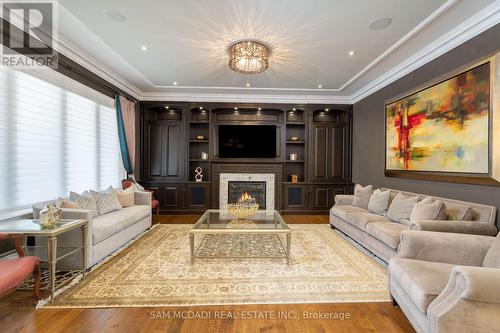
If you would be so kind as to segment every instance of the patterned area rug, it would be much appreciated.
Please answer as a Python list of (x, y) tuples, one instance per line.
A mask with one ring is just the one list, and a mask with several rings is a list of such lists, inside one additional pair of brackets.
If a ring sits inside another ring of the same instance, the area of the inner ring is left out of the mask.
[(190, 264), (188, 235), (189, 225), (159, 225), (87, 275), (86, 279), (70, 287), (57, 296), (52, 304), (47, 304), (43, 307), (127, 307), (189, 305), (208, 305), (266, 303), (311, 303), (385, 301), (389, 300), (387, 272), (384, 267), (333, 231), (326, 225), (290, 225), (292, 232), (291, 263), (287, 265), (285, 259), (279, 258), (264, 259), (260, 258), (241, 259), (237, 258), (208, 258), (196, 259), (194, 265)]

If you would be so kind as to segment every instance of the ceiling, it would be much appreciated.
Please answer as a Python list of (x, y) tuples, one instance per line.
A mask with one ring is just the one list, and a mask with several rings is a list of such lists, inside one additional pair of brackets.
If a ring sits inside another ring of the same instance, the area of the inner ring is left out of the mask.
[[(184, 96), (194, 99), (212, 95), (220, 100), (224, 97), (267, 96), (271, 98), (291, 96), (307, 96), (308, 100), (319, 98), (335, 98), (346, 101), (380, 77), (488, 6), (498, 4), (498, 0), (229, 0), (150, 0), (134, 1), (102, 0), (98, 1), (60, 0), (59, 25), (61, 42), (68, 51), (129, 87), (136, 96), (148, 99), (170, 99)], [(237, 41), (245, 39), (261, 40), (271, 47), (270, 68), (263, 73), (251, 75), (235, 73), (228, 68), (227, 48)], [(368, 25), (375, 20), (388, 17), (392, 19), (392, 24), (383, 30), (371, 30)], [(113, 11), (118, 20), (109, 19), (102, 11)]]

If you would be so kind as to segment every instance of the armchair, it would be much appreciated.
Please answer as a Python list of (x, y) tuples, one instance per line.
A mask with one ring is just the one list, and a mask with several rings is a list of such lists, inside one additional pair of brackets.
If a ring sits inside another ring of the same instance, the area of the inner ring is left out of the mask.
[(423, 231), (407, 231), (402, 232), (398, 255), (392, 258), (389, 264), (390, 282), (390, 291), (394, 302), (399, 305), (418, 333), (419, 332), (500, 332), (500, 241), (500, 233), (495, 237)]
[(36, 300), (40, 299), (39, 291), (40, 281), (40, 270), (39, 268), (40, 258), (35, 256), (26, 256), (23, 248), (21, 244), (23, 236), (21, 235), (16, 235), (0, 233), (0, 240), (9, 239), (15, 239), (15, 247), (18, 254), (19, 258), (4, 260), (0, 261), (0, 297), (5, 295), (13, 291), (22, 284), (24, 280), (32, 274), (35, 276), (33, 295)]

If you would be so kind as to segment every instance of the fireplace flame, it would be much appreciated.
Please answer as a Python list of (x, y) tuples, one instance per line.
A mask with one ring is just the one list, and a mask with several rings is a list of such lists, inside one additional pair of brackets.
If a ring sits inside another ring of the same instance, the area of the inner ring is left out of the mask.
[(239, 202), (246, 201), (254, 201), (255, 199), (247, 192), (243, 192), (241, 196), (238, 200)]

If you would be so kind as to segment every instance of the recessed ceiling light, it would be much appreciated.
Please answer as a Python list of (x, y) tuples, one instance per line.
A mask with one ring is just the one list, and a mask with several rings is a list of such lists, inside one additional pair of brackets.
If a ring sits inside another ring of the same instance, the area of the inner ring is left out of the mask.
[(321, 84), (317, 86), (319, 89), (323, 88), (323, 86)]
[(104, 9), (102, 13), (105, 17), (111, 21), (120, 23), (125, 21), (126, 19), (126, 17), (122, 14), (119, 12), (112, 10)]
[(178, 84), (177, 80), (176, 82), (175, 80), (173, 83), (174, 86), (177, 86)]
[(147, 47), (145, 46), (141, 46), (141, 50), (146, 51), (147, 49)]
[(203, 106), (200, 106), (199, 109), (202, 110), (203, 110)]
[(250, 83), (246, 83), (246, 87), (250, 87)]
[(325, 111), (328, 112), (330, 110), (327, 108), (325, 108)]
[(356, 52), (352, 50), (348, 52), (349, 56), (353, 56), (355, 53)]
[(392, 19), (388, 17), (384, 17), (386, 18), (380, 18), (375, 20), (369, 24), (369, 29), (377, 31), (378, 30), (382, 30), (386, 28), (391, 25), (392, 21)]
[(296, 111), (296, 108), (293, 108), (292, 111)]
[(169, 109), (169, 106), (165, 106), (165, 109)]
[(236, 111), (239, 109), (236, 107), (233, 109)]
[(261, 111), (263, 109), (260, 107), (259, 106), (258, 111)]

